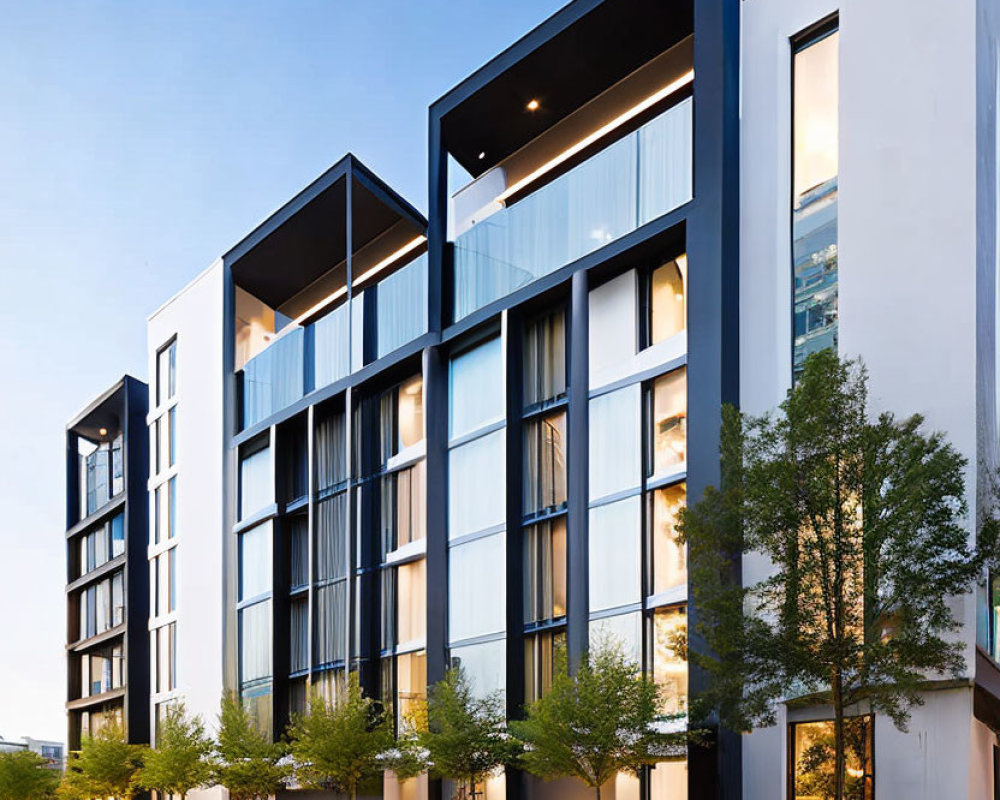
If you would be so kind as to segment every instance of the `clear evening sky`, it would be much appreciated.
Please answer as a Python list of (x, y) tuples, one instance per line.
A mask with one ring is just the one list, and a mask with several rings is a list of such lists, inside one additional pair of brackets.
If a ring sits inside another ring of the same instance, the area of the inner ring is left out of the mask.
[(416, 206), (426, 211), (426, 107), (446, 90), (557, 9), (565, 0), (269, 0), (46, 1), (0, 0), (0, 438), (7, 454), (0, 461), (0, 737), (65, 739), (65, 658), (64, 425), (82, 407), (126, 371), (145, 380), (145, 318), (271, 212), (350, 150)]

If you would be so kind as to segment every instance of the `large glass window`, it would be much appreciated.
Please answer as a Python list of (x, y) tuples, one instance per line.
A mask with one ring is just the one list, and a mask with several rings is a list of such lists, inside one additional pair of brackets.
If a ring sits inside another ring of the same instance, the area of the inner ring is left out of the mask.
[(641, 613), (637, 611), (591, 620), (589, 628), (590, 647), (596, 647), (603, 642), (611, 642), (622, 648), (625, 656), (636, 664), (640, 663), (642, 649), (641, 618)]
[(404, 564), (396, 568), (397, 576), (397, 643), (406, 643), (425, 639), (427, 614), (426, 605), (426, 577), (425, 560), (416, 561)]
[(307, 517), (300, 515), (291, 518), (288, 523), (289, 527), (290, 549), (290, 588), (300, 588), (305, 586), (309, 583), (308, 564), (308, 521)]
[(289, 628), (290, 646), (290, 671), (294, 673), (308, 668), (308, 604), (306, 598), (297, 598), (290, 603), (290, 624)]
[(505, 432), (500, 430), (449, 450), (449, 535), (452, 539), (504, 523), (506, 515), (505, 478)]
[(650, 541), (651, 549), (652, 581), (651, 592), (656, 594), (687, 585), (686, 547), (679, 542), (676, 527), (678, 514), (686, 502), (686, 484), (681, 483), (654, 490), (651, 494), (651, 532)]
[(531, 703), (538, 699), (550, 689), (557, 660), (557, 653), (561, 648), (565, 648), (565, 632), (560, 631), (554, 632), (549, 631), (539, 633), (525, 637), (524, 646), (525, 672), (525, 703)]
[(412, 467), (383, 476), (381, 483), (382, 556), (414, 541), (424, 538), (426, 514), (425, 509), (425, 467), (423, 460)]
[(504, 639), (460, 647), (450, 648), (451, 666), (455, 668), (462, 667), (468, 676), (473, 693), (480, 698), (496, 691), (504, 691), (506, 687), (506, 648)]
[(648, 290), (649, 294), (649, 312), (648, 321), (649, 339), (648, 344), (652, 345), (668, 339), (686, 329), (686, 279), (687, 261), (686, 256), (680, 256), (653, 269), (649, 274)]
[(272, 580), (272, 522), (266, 522), (240, 534), (240, 586), (239, 599), (243, 601), (271, 592)]
[(686, 421), (687, 399), (686, 369), (679, 369), (669, 373), (655, 380), (652, 390), (652, 466), (654, 477), (681, 470), (686, 461)]
[(638, 495), (623, 500), (591, 509), (589, 515), (589, 584), (590, 608), (592, 612), (619, 607), (640, 602), (641, 549), (640, 545), (641, 501)]
[(835, 27), (799, 43), (793, 54), (793, 154), (792, 233), (794, 293), (793, 374), (799, 373), (807, 356), (822, 349), (838, 347), (838, 262), (839, 34)]
[(241, 682), (246, 683), (271, 677), (271, 632), (272, 624), (270, 599), (243, 608), (239, 611), (240, 621)]
[(423, 439), (423, 390), (422, 377), (418, 375), (405, 382), (397, 390), (397, 432), (396, 453), (418, 443)]
[(316, 478), (318, 491), (322, 491), (343, 483), (348, 479), (346, 433), (346, 417), (342, 411), (325, 416), (317, 422), (315, 443), (316, 453)]
[(426, 698), (427, 684), (426, 655), (423, 651), (399, 655), (396, 659), (397, 680), (395, 710), (400, 720), (405, 722), (411, 720), (415, 711)]
[(242, 457), (240, 464), (240, 518), (244, 519), (274, 502), (274, 481), (270, 450), (267, 446)]
[(156, 630), (155, 646), (157, 651), (155, 661), (156, 667), (155, 686), (158, 693), (166, 692), (176, 688), (176, 623), (170, 623)]
[(528, 514), (564, 506), (567, 500), (566, 467), (566, 425), (567, 415), (565, 411), (558, 412), (527, 420), (524, 429), (524, 512)]
[(449, 634), (451, 642), (501, 632), (505, 629), (506, 598), (505, 575), (505, 535), (501, 533), (478, 539), (450, 548), (448, 577), (449, 583)]
[(503, 357), (501, 339), (497, 337), (462, 353), (451, 360), (450, 375), (450, 437), (455, 438), (471, 432), (484, 425), (504, 419), (505, 408)]
[(640, 408), (641, 389), (638, 383), (594, 398), (590, 401), (589, 482), (591, 499), (596, 499), (640, 486), (641, 481)]
[(652, 635), (653, 639), (650, 650), (652, 657), (651, 672), (656, 683), (660, 688), (660, 710), (662, 714), (671, 715), (686, 713), (688, 692), (687, 633), (687, 622), (686, 605), (657, 608), (653, 613)]
[(343, 662), (346, 657), (347, 635), (347, 581), (341, 581), (318, 587), (315, 592), (314, 649), (314, 666), (321, 666), (336, 662)]
[(546, 521), (526, 528), (523, 535), (524, 561), (523, 565), (524, 623), (534, 623), (566, 616), (566, 521), (564, 516), (551, 521)]
[(124, 514), (119, 514), (111, 519), (110, 523), (112, 552), (111, 557), (113, 558), (123, 554), (125, 551), (125, 539), (124, 518)]
[(315, 580), (320, 581), (346, 578), (348, 566), (348, 549), (347, 493), (339, 493), (317, 504), (316, 509), (316, 544), (314, 560), (315, 566)]
[[(812, 800), (834, 797), (836, 780), (834, 749), (834, 724), (831, 720), (790, 724), (791, 753), (790, 778), (791, 800)], [(874, 800), (873, 716), (864, 716), (845, 719), (845, 728), (847, 741), (844, 779), (847, 800)]]
[(567, 388), (565, 329), (565, 313), (560, 310), (543, 317), (526, 326), (523, 345), (524, 357), (524, 406), (529, 407), (564, 396)]

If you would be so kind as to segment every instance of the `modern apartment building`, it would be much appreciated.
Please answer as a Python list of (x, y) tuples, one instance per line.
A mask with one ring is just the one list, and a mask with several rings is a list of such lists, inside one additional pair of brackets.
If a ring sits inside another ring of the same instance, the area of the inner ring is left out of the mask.
[(147, 538), (147, 441), (145, 428), (148, 394), (146, 383), (126, 375), (78, 414), (66, 427), (67, 677), (68, 747), (77, 750), (82, 736), (95, 733), (111, 720), (122, 726), (131, 742), (147, 742), (149, 725), (148, 617)]
[(39, 740), (24, 736), (21, 741), (9, 741), (0, 736), (0, 753), (33, 752), (47, 759), (51, 768), (60, 770), (64, 769), (64, 743), (45, 740)]
[[(760, 413), (781, 401), (807, 353), (830, 346), (868, 363), (874, 407), (922, 413), (967, 456), (972, 519), (991, 502), (988, 477), (1000, 464), (1000, 46), (1000, 10), (986, 0), (935, 3), (804, 0), (575, 0), (442, 96), (430, 109), (427, 219), (350, 154), (272, 215), (149, 320), (149, 548), (150, 608), (143, 628), (153, 680), (146, 715), (177, 699), (211, 720), (223, 689), (238, 691), (261, 725), (277, 735), (312, 690), (333, 698), (354, 669), (366, 690), (404, 713), (451, 664), (465, 666), (478, 692), (501, 690), (512, 717), (547, 688), (558, 644), (577, 658), (600, 633), (614, 634), (664, 689), (664, 712), (680, 712), (705, 679), (672, 644), (699, 616), (689, 600), (685, 557), (672, 528), (678, 508), (719, 479), (718, 436), (722, 403)], [(860, 706), (865, 755), (849, 765), (864, 797), (999, 797), (1000, 579), (985, 578), (976, 596), (954, 598), (967, 660), (962, 680), (929, 684), (906, 732)], [(775, 726), (744, 736), (717, 730), (711, 743), (604, 788), (616, 800), (805, 798), (792, 778), (808, 747), (828, 732), (830, 708), (790, 701)], [(576, 782), (543, 783), (513, 770), (486, 781), (485, 800), (583, 796)], [(437, 796), (441, 786), (386, 777), (386, 798)], [(767, 574), (770, 565), (749, 553), (733, 569), (749, 582)]]

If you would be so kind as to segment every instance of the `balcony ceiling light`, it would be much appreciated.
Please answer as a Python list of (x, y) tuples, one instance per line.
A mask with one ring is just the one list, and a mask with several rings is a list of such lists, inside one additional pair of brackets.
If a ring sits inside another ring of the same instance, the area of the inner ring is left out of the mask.
[(528, 111), (533, 112), (537, 110), (540, 105), (537, 99), (533, 98), (528, 102), (526, 107)]
[[(509, 187), (496, 198), (496, 202), (504, 204), (507, 199), (603, 137), (682, 88), (692, 83), (694, 79), (694, 70), (689, 71), (665, 86), (571, 146), (532, 172)], [(528, 105), (530, 111), (532, 103), (538, 103), (533, 99)]]
[(104, 427), (100, 427), (98, 432), (100, 436), (105, 437), (108, 433), (108, 429)]
[(478, 158), (479, 160), (483, 160), (484, 159), (486, 154), (484, 153), (486, 152), (482, 151), (478, 154)]
[(305, 312), (297, 317), (291, 325), (295, 326), (303, 325), (304, 321), (313, 316), (326, 307), (347, 293), (347, 285), (341, 287), (316, 304)]

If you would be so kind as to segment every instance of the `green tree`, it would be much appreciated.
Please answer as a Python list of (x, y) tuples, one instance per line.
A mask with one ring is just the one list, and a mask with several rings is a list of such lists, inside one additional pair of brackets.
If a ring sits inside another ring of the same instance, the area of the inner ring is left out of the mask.
[(273, 743), (268, 735), (257, 728), (252, 717), (235, 693), (226, 693), (222, 699), (218, 721), (219, 727), (212, 773), (213, 782), (226, 788), (233, 800), (264, 800), (284, 788), (284, 780), (292, 773), (290, 768), (284, 761), (288, 748), (282, 743)]
[[(679, 529), (689, 549), (689, 579), (698, 615), (689, 658), (711, 676), (710, 688), (694, 699), (693, 717), (704, 720), (715, 714), (722, 724), (738, 732), (774, 723), (776, 703), (783, 697), (823, 692), (833, 708), (834, 798), (845, 798), (845, 708), (864, 699), (905, 730), (910, 708), (921, 701), (919, 690), (928, 677), (960, 674), (964, 668), (962, 643), (953, 635), (959, 628), (947, 599), (970, 591), (996, 549), (997, 521), (980, 519), (978, 550), (970, 548), (964, 478), (966, 460), (938, 433), (925, 433), (919, 414), (900, 420), (888, 412), (869, 417), (866, 373), (860, 362), (842, 361), (829, 349), (808, 357), (799, 381), (775, 415), (746, 416), (729, 407), (724, 410), (721, 443), (722, 484), (681, 514)], [(760, 554), (773, 566), (767, 578), (740, 588), (732, 569), (744, 552)]]
[(36, 753), (27, 751), (8, 753), (0, 753), (0, 800), (46, 800), (52, 797), (59, 782), (59, 772), (53, 769), (48, 760)]
[(504, 703), (501, 693), (492, 693), (485, 697), (476, 697), (471, 688), (465, 670), (459, 667), (447, 671), (444, 678), (430, 689), (427, 705), (426, 725), (416, 733), (417, 744), (425, 754), (431, 775), (437, 778), (444, 778), (466, 787), (469, 796), (475, 797), (476, 786), (490, 774), (514, 760), (521, 746), (508, 735)]
[(526, 720), (510, 722), (512, 732), (525, 744), (521, 763), (529, 772), (547, 780), (563, 777), (576, 777), (594, 790), (599, 800), (602, 786), (619, 772), (638, 773), (643, 767), (661, 760), (684, 742), (686, 733), (662, 733), (657, 724), (659, 720), (659, 687), (625, 656), (620, 646), (607, 640), (597, 643), (571, 676), (564, 667), (555, 669), (550, 691), (528, 707)]
[(343, 692), (331, 706), (317, 693), (311, 698), (308, 713), (295, 716), (289, 728), (289, 737), (298, 780), (305, 787), (345, 793), (354, 800), (360, 788), (373, 783), (383, 772), (383, 755), (395, 746), (390, 716), (373, 700), (364, 695), (356, 674), (352, 674)]
[(213, 742), (205, 733), (204, 726), (199, 717), (189, 718), (183, 704), (177, 703), (169, 706), (157, 730), (156, 747), (146, 750), (143, 767), (138, 776), (139, 785), (148, 790), (155, 790), (163, 794), (177, 794), (183, 800), (189, 791), (204, 786), (210, 782), (213, 772), (212, 762)]
[(128, 743), (121, 725), (111, 722), (106, 725), (94, 736), (83, 737), (80, 751), (71, 755), (60, 793), (65, 798), (75, 800), (87, 798), (114, 798), (118, 800), (131, 800), (139, 788), (136, 778), (142, 764), (142, 746)]

